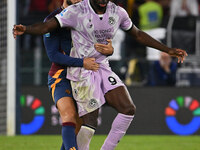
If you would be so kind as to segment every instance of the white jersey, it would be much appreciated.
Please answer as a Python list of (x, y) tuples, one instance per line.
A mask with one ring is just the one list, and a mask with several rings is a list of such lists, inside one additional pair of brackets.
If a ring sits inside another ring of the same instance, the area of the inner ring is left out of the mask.
[[(94, 49), (94, 44), (97, 43), (107, 44), (107, 39), (113, 39), (114, 36), (117, 30), (120, 28), (125, 31), (130, 29), (133, 24), (126, 11), (122, 7), (118, 6), (111, 2), (108, 3), (106, 11), (103, 15), (99, 15), (95, 13), (95, 12), (91, 6), (89, 0), (84, 0), (84, 1), (68, 7), (56, 16), (61, 27), (70, 27), (71, 29), (73, 43), (73, 47), (70, 55), (71, 57), (80, 58), (92, 57), (96, 59), (96, 62), (100, 64), (100, 66), (108, 66), (108, 60), (107, 56), (101, 54)], [(77, 67), (68, 67), (67, 78), (74, 81), (78, 81), (88, 78), (86, 77), (92, 72), (83, 68)]]

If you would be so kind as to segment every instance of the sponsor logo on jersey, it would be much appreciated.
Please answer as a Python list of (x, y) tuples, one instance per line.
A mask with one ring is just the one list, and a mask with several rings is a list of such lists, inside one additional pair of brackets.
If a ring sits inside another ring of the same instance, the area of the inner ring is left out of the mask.
[(50, 37), (50, 33), (46, 33), (45, 36), (46, 37)]
[(67, 10), (68, 9), (64, 9), (60, 14), (62, 16), (64, 16), (64, 14)]

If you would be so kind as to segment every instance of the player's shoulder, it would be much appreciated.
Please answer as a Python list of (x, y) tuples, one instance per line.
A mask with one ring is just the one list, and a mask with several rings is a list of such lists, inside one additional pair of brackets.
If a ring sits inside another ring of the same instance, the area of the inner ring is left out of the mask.
[(50, 13), (44, 20), (45, 23), (47, 21), (54, 17), (62, 11), (62, 8), (61, 7), (57, 9)]
[(118, 13), (118, 14), (126, 12), (126, 10), (120, 6), (119, 6), (114, 3), (110, 1), (109, 2), (107, 6), (107, 7), (111, 13)]
[(73, 12), (79, 11), (83, 11), (86, 7), (86, 5), (85, 1), (82, 1), (80, 2), (69, 6), (65, 9)]

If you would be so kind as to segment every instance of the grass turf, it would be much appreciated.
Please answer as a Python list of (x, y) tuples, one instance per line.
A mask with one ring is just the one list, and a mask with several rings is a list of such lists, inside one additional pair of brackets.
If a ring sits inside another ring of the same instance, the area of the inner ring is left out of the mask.
[[(199, 150), (200, 148), (200, 136), (160, 136), (154, 135), (156, 136), (148, 135), (126, 135), (120, 142), (115, 150)], [(14, 137), (0, 136), (0, 150), (58, 150), (60, 149), (61, 141), (61, 136), (55, 135), (42, 135), (36, 136), (15, 136)], [(106, 136), (102, 135), (95, 135), (91, 141), (90, 150), (100, 150), (101, 144), (102, 146), (104, 139), (105, 141)]]

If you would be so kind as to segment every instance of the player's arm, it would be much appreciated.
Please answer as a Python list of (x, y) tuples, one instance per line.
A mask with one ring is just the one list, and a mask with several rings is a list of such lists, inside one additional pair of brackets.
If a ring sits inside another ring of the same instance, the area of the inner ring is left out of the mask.
[(59, 24), (56, 18), (52, 18), (46, 22), (37, 23), (32, 25), (26, 26), (19, 24), (21, 25), (14, 25), (13, 30), (13, 35), (15, 39), (16, 37), (16, 36), (24, 34), (42, 35), (46, 33), (50, 32), (59, 27)]
[(167, 53), (171, 56), (173, 57), (177, 57), (178, 58), (178, 62), (184, 63), (183, 62), (184, 60), (187, 55), (186, 51), (181, 49), (171, 48), (170, 48), (158, 41), (153, 38), (144, 32), (138, 29), (138, 28), (134, 26), (127, 32), (130, 34), (140, 43), (146, 46), (154, 48)]
[(107, 39), (108, 44), (104, 44), (96, 43), (95, 45), (95, 49), (100, 53), (104, 55), (109, 56), (113, 54), (114, 48), (112, 46), (112, 41), (109, 39)]
[(57, 36), (47, 37), (44, 35), (43, 39), (47, 54), (50, 61), (61, 65), (65, 65), (71, 67), (83, 67), (88, 70), (93, 70), (95, 71), (99, 69), (99, 64), (96, 63), (94, 58), (86, 58), (82, 59), (78, 58), (74, 58), (67, 55), (65, 55), (59, 51), (60, 47), (60, 40)]

